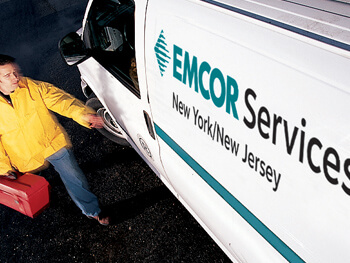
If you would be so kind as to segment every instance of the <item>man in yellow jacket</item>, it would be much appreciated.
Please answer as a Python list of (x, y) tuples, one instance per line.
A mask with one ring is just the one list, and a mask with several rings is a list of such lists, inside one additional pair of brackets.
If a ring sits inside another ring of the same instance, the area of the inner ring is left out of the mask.
[(85, 176), (79, 167), (72, 152), (70, 140), (52, 112), (71, 118), (80, 124), (88, 128), (102, 128), (103, 122), (100, 117), (96, 116), (94, 110), (85, 106), (82, 102), (67, 93), (48, 83), (34, 80), (20, 76), (19, 68), (12, 57), (0, 54), (0, 175), (13, 179), (17, 179), (13, 173), (13, 169), (23, 173), (38, 171), (46, 167), (46, 163), (51, 163), (59, 174), (69, 194), (75, 203), (87, 217), (96, 219), (103, 225), (109, 225), (109, 217), (100, 218), (100, 210), (97, 198), (90, 190)]

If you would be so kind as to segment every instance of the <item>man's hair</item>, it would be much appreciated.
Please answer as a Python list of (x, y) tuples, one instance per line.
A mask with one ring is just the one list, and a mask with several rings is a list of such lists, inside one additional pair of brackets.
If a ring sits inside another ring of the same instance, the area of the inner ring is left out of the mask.
[(0, 55), (0, 64), (1, 66), (9, 64), (15, 63), (15, 58), (12, 57), (7, 55), (1, 54)]

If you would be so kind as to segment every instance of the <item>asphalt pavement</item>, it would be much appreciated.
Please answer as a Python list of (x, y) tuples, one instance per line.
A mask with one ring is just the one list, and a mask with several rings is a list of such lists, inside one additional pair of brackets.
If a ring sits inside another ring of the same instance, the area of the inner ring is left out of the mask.
[[(58, 118), (67, 131), (72, 141), (76, 157), (90, 184), (91, 189), (98, 197), (104, 210), (112, 215), (112, 224), (104, 228), (94, 220), (87, 219), (73, 203), (69, 197), (57, 173), (50, 167), (41, 173), (51, 184), (51, 200), (50, 207), (37, 217), (32, 219), (0, 204), (0, 262), (230, 262), (226, 256), (181, 204), (170, 192), (136, 153), (130, 147), (122, 147), (106, 139), (95, 130), (89, 130), (66, 118)], [(21, 67), (23, 75), (52, 83), (83, 100), (84, 96), (81, 92), (78, 68), (66, 66), (60, 56), (58, 49), (58, 41), (66, 34), (80, 28), (87, 0), (0, 0), (0, 53), (15, 56)]]

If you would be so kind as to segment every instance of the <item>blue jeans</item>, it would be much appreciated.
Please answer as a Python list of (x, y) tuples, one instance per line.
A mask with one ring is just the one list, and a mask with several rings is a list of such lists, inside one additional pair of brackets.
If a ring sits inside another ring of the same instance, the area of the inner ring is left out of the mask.
[(68, 192), (72, 199), (75, 203), (82, 211), (82, 213), (88, 216), (94, 216), (98, 215), (101, 211), (99, 206), (97, 197), (90, 191), (88, 183), (84, 174), (78, 165), (78, 164), (71, 149), (63, 148), (62, 149), (45, 159), (53, 165), (55, 169), (59, 174)]

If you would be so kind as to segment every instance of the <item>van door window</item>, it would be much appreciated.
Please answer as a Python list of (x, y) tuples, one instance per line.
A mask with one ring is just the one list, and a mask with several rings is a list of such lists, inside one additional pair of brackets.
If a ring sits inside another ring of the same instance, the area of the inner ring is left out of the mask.
[(140, 98), (139, 88), (136, 68), (135, 49), (135, 37), (134, 16), (135, 6), (133, 0), (100, 0), (93, 2), (84, 32), (84, 41), (86, 45), (92, 52), (92, 56), (104, 67), (109, 71), (133, 93)]

